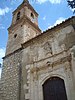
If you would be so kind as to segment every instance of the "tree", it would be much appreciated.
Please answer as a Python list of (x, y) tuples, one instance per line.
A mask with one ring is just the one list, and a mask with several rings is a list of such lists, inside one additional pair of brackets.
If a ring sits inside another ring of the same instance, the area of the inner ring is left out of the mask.
[(74, 10), (74, 14), (75, 12), (75, 0), (67, 0), (68, 4), (71, 8), (72, 9)]

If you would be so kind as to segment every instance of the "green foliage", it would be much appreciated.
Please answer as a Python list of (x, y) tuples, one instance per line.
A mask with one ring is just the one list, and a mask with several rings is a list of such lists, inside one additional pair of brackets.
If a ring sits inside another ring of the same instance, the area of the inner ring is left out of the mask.
[[(75, 0), (67, 0), (68, 4), (68, 5), (72, 8), (70, 9), (75, 9), (75, 5)], [(75, 12), (75, 10), (74, 10), (74, 14)]]

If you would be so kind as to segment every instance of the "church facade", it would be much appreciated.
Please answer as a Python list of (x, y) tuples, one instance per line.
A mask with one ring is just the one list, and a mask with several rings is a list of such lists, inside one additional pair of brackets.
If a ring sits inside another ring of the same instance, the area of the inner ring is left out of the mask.
[(75, 100), (75, 17), (72, 17), (66, 20), (60, 24), (52, 28), (47, 30), (42, 33), (38, 25), (38, 14), (29, 3), (29, 1), (28, 0), (24, 0), (22, 4), (13, 12), (13, 17), (12, 22), (9, 28), (8, 29), (8, 40), (7, 44), (5, 57), (3, 59), (3, 65), (1, 81), (0, 86), (1, 86), (0, 91), (0, 100)]

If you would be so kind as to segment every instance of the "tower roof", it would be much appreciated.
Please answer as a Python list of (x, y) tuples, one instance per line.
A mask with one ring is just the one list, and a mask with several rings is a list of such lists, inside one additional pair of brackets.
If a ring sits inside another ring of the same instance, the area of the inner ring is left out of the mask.
[(22, 4), (19, 5), (15, 11), (13, 11), (13, 14), (15, 14), (15, 12), (19, 9), (20, 9), (25, 6), (28, 6), (38, 17), (38, 14), (34, 9), (29, 2), (29, 0), (23, 0)]
[(28, 3), (30, 2), (27, 0), (23, 0), (23, 2)]

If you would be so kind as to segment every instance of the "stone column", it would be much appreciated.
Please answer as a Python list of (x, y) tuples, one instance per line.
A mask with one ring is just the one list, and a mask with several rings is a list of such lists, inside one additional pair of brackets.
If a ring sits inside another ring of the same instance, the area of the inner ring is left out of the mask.
[(66, 63), (65, 61), (65, 69), (66, 75), (67, 85), (66, 89), (67, 87), (67, 94), (68, 100), (75, 100), (75, 91), (73, 81), (73, 77), (71, 68), (71, 64), (68, 60)]
[[(73, 77), (73, 81), (74, 83), (75, 84), (75, 46), (71, 48), (72, 61), (71, 60), (72, 65)], [(74, 86), (75, 88), (75, 86), (74, 84)]]
[(38, 79), (37, 72), (34, 72), (34, 87), (35, 95), (35, 99), (33, 100), (39, 100), (38, 89)]

